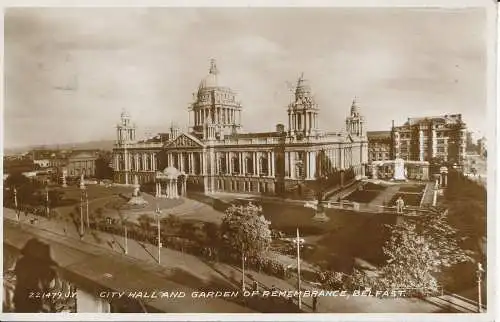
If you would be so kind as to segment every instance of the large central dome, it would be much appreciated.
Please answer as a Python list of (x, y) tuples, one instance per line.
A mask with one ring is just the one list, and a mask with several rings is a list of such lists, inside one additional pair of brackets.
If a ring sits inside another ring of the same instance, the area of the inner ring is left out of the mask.
[(221, 82), (219, 72), (217, 68), (215, 59), (213, 59), (212, 58), (210, 67), (209, 74), (201, 80), (198, 90), (206, 89), (211, 88), (226, 88), (225, 84)]

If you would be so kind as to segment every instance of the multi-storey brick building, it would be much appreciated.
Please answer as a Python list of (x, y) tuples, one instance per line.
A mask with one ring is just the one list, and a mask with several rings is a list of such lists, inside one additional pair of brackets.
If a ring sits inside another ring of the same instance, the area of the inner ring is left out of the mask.
[(392, 134), (394, 157), (406, 160), (419, 161), (432, 161), (437, 159), (446, 162), (463, 165), (466, 152), (466, 125), (462, 119), (461, 114), (448, 115), (431, 117), (411, 118), (401, 126), (393, 127)]

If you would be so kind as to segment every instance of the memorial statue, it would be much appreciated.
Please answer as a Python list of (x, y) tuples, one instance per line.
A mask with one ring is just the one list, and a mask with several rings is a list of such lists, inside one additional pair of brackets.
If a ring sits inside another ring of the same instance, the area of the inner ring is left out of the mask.
[(394, 171), (393, 180), (404, 181), (406, 181), (407, 180), (405, 174), (404, 160), (400, 158), (397, 158), (394, 162)]
[(129, 205), (147, 205), (148, 203), (140, 194), (140, 185), (138, 181), (138, 177), (136, 174), (134, 177), (134, 184), (133, 186), (134, 188), (133, 192), (132, 197), (128, 202)]

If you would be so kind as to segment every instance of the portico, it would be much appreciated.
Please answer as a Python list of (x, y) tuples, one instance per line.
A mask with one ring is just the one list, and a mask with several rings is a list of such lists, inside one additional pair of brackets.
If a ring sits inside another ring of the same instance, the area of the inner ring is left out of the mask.
[[(185, 197), (186, 191), (186, 181), (187, 175), (179, 170), (177, 170), (174, 166), (170, 166), (161, 171), (162, 172), (157, 172), (155, 177), (156, 191), (155, 196), (159, 198), (178, 199), (179, 197), (179, 189), (181, 195)], [(180, 183), (180, 189), (178, 188)]]

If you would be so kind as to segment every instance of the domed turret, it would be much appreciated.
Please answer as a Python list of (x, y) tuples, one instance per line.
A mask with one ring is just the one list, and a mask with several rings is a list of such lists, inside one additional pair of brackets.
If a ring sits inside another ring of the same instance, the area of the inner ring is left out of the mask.
[(296, 101), (297, 100), (303, 99), (307, 97), (311, 97), (311, 88), (309, 83), (305, 78), (304, 80), (303, 73), (298, 80), (297, 85), (295, 92)]
[(288, 106), (289, 124), (288, 126), (290, 135), (300, 137), (315, 135), (317, 128), (318, 111), (319, 111), (317, 104), (315, 102), (309, 82), (305, 79), (303, 73), (302, 73), (297, 82), (297, 85), (295, 89), (295, 100)]
[(352, 102), (350, 112), (350, 116), (346, 118), (346, 129), (349, 134), (356, 136), (364, 136), (365, 134), (364, 123), (364, 117), (360, 114), (360, 109), (357, 102), (357, 98), (355, 97)]
[(357, 99), (358, 98), (354, 97), (351, 107), (351, 116), (359, 116), (359, 108), (357, 104)]
[(198, 89), (198, 91), (202, 91), (203, 89), (224, 88), (228, 88), (225, 86), (223, 86), (223, 83), (220, 78), (219, 71), (217, 67), (215, 59), (211, 59), (209, 74), (203, 78), (200, 82)]
[(192, 132), (199, 137), (204, 137), (204, 125), (208, 123), (216, 125), (216, 128), (220, 129), (222, 134), (229, 134), (234, 128), (239, 129), (241, 126), (240, 122), (241, 114), (241, 105), (236, 99), (236, 95), (227, 84), (221, 81), (220, 73), (215, 60), (211, 58), (209, 73), (199, 83), (197, 94), (194, 95), (194, 101), (189, 110), (193, 113), (192, 120), (193, 125), (191, 128)]

